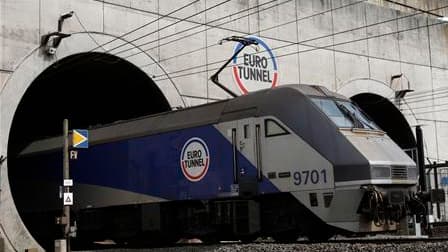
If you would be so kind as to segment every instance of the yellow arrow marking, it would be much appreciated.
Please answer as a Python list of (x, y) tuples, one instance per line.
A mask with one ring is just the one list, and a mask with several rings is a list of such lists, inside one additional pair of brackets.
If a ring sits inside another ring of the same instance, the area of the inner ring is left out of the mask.
[(76, 146), (87, 140), (88, 139), (75, 130), (73, 132), (73, 146)]

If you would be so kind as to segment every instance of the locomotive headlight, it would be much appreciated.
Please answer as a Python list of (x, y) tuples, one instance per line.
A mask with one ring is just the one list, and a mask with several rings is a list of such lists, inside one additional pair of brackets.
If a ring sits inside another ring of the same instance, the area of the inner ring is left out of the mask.
[(391, 176), (391, 171), (390, 166), (372, 166), (371, 170), (372, 176), (372, 178), (390, 178)]
[(408, 179), (414, 180), (417, 179), (417, 168), (415, 167), (408, 167)]

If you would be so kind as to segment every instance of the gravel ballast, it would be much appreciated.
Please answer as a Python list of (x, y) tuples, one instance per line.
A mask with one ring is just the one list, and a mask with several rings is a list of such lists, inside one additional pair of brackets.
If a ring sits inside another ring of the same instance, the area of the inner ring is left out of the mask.
[(224, 244), (205, 246), (207, 245), (198, 245), (162, 248), (140, 249), (117, 249), (101, 250), (107, 252), (176, 252), (236, 252), (240, 251), (269, 252), (286, 252), (290, 251), (317, 252), (350, 252), (354, 251), (373, 252), (433, 252), (448, 251), (448, 241), (436, 242), (427, 241), (427, 242), (420, 241), (416, 242), (390, 243), (391, 242), (380, 243), (353, 243), (341, 242), (305, 244), (299, 243), (282, 244), (276, 243), (262, 243), (240, 244)]

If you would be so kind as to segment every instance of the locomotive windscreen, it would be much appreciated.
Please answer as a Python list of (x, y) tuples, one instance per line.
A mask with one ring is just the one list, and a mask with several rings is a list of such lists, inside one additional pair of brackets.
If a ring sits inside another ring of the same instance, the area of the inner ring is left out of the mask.
[(380, 128), (356, 105), (349, 101), (335, 100), (327, 98), (310, 98), (337, 126), (341, 128), (363, 128), (373, 130), (380, 130)]

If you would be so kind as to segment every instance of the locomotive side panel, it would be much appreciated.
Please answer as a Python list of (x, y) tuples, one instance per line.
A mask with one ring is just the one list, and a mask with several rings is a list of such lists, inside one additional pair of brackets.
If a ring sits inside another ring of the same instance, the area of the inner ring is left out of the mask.
[(264, 117), (258, 119), (259, 124), (262, 128), (262, 137), (261, 145), (263, 161), (263, 170), (267, 177), (272, 177), (271, 181), (284, 192), (330, 189), (334, 189), (334, 173), (332, 164), (298, 136), (284, 124), (275, 117)]

